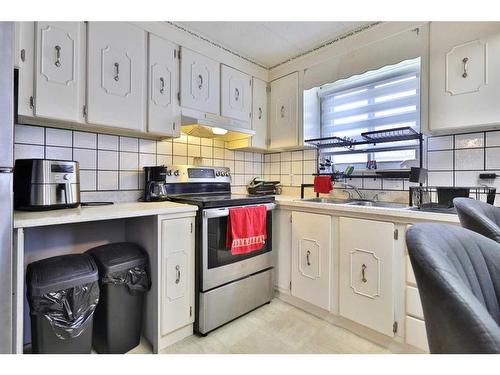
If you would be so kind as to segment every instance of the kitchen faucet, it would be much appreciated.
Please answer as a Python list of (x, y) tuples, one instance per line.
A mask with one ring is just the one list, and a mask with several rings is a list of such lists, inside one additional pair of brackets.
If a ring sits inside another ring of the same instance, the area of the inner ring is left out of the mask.
[(363, 195), (359, 189), (356, 186), (346, 183), (343, 182), (344, 189), (346, 188), (350, 188), (352, 189), (358, 194), (359, 198), (359, 199), (363, 200), (365, 199)]

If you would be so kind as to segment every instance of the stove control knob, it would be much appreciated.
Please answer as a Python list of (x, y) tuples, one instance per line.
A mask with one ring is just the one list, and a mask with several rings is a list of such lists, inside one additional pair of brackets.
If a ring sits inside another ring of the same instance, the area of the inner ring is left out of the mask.
[(230, 177), (231, 176), (230, 172), (225, 172), (225, 176)]
[(174, 171), (174, 176), (179, 176), (180, 174), (179, 170), (175, 170), (177, 171)]
[(215, 173), (216, 177), (218, 177), (222, 176), (222, 172), (218, 171)]
[(167, 170), (166, 174), (167, 176), (171, 176), (172, 174), (172, 170)]
[(70, 175), (69, 174), (65, 174), (63, 177), (64, 180), (69, 180), (70, 179)]

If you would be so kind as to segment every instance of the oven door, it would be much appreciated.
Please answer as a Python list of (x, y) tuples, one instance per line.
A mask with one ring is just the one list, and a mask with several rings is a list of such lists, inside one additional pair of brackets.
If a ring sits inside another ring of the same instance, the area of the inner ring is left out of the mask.
[(230, 250), (225, 246), (226, 238), (227, 222), (229, 214), (229, 208), (220, 208), (203, 210), (202, 239), (202, 265), (203, 269), (202, 278), (202, 291), (206, 291), (266, 269), (272, 267), (272, 210), (277, 206), (273, 203), (264, 204), (267, 209), (267, 221), (266, 219), (267, 239), (262, 248), (247, 254), (236, 255), (232, 255)]

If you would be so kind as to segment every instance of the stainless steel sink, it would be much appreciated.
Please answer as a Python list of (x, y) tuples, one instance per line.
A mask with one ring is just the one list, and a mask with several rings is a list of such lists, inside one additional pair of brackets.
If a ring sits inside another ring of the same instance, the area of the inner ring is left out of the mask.
[(350, 205), (361, 206), (382, 207), (391, 208), (408, 208), (408, 205), (400, 203), (392, 202), (377, 201), (367, 200), (353, 200), (346, 203), (346, 204)]
[(356, 206), (380, 207), (393, 208), (408, 208), (408, 206), (404, 204), (400, 203), (368, 200), (362, 200), (348, 199), (348, 200), (329, 198), (311, 198), (307, 199), (301, 199), (301, 201), (317, 203), (336, 204), (344, 204)]
[(307, 199), (301, 199), (300, 201), (310, 202), (319, 203), (338, 204), (345, 204), (349, 202), (351, 202), (351, 200), (347, 200), (330, 198), (311, 198)]

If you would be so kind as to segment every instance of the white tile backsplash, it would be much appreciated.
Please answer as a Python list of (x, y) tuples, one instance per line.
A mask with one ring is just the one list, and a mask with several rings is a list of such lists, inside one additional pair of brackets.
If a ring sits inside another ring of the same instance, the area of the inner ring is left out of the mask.
[(486, 169), (500, 169), (500, 147), (498, 148), (494, 147), (496, 148), (487, 148), (486, 151)]
[(481, 147), (481, 149), (463, 149), (455, 151), (455, 170), (484, 170), (484, 151)]
[(139, 153), (139, 168), (141, 168), (141, 169), (145, 166), (156, 166), (156, 155), (154, 154), (145, 154), (141, 153), (140, 155)]
[(430, 186), (453, 186), (454, 180), (453, 182), (453, 177), (454, 173), (452, 172), (433, 172), (429, 171), (428, 173), (428, 177), (427, 184)]
[(58, 146), (71, 147), (73, 146), (72, 131), (68, 130), (50, 128), (46, 128), (46, 140), (45, 144), (48, 146)]
[(427, 140), (427, 148), (429, 151), (438, 150), (448, 150), (453, 149), (453, 136), (439, 136), (437, 137), (429, 137)]
[(119, 174), (119, 179), (120, 189), (123, 190), (133, 190), (138, 189), (139, 185), (139, 175), (138, 171), (129, 171), (131, 172), (125, 171), (120, 171)]
[(25, 125), (15, 125), (15, 143), (23, 143), (33, 145), (45, 145), (45, 129), (42, 127), (33, 126)]
[(140, 139), (139, 142), (139, 152), (142, 153), (149, 153), (156, 154), (157, 150), (156, 149), (156, 141), (154, 140), (144, 139)]
[(139, 166), (139, 157), (138, 153), (130, 152), (120, 152), (120, 162), (119, 169), (122, 170), (138, 170)]
[(39, 158), (44, 158), (45, 156), (45, 150), (44, 146), (24, 144), (15, 144), (14, 147), (14, 155), (15, 159)]
[(85, 132), (74, 131), (73, 134), (73, 147), (82, 148), (96, 149), (97, 147), (97, 134), (93, 133)]
[(453, 170), (453, 158), (454, 154), (453, 151), (433, 151), (428, 153), (428, 170)]
[(456, 135), (455, 138), (455, 149), (474, 148), (482, 148), (484, 145), (484, 133), (473, 133), (471, 134), (464, 134)]
[(114, 171), (119, 169), (119, 153), (115, 151), (111, 151), (99, 150), (98, 153), (98, 169), (101, 170), (110, 170)]
[(487, 132), (486, 135), (486, 147), (491, 147), (500, 146), (500, 131), (493, 131), (491, 132)]
[(137, 153), (139, 150), (139, 142), (138, 138), (124, 137), (120, 137), (120, 151), (135, 152)]
[(119, 138), (118, 136), (102, 134), (98, 134), (98, 149), (105, 150), (113, 150), (117, 151), (119, 148)]
[(62, 147), (47, 146), (45, 152), (45, 156), (47, 159), (64, 160), (72, 160), (73, 158), (72, 148)]
[(80, 170), (80, 190), (83, 191), (95, 191), (96, 189), (96, 183), (97, 175), (95, 170)]
[(97, 189), (100, 190), (117, 190), (119, 189), (118, 180), (118, 171), (98, 171), (98, 180)]
[(183, 156), (187, 156), (187, 144), (174, 142), (173, 145), (173, 155)]
[(167, 155), (172, 155), (172, 141), (168, 140), (157, 141), (157, 152), (158, 154)]
[(97, 150), (87, 149), (73, 148), (73, 160), (78, 161), (80, 169), (93, 169), (93, 170), (97, 169)]

